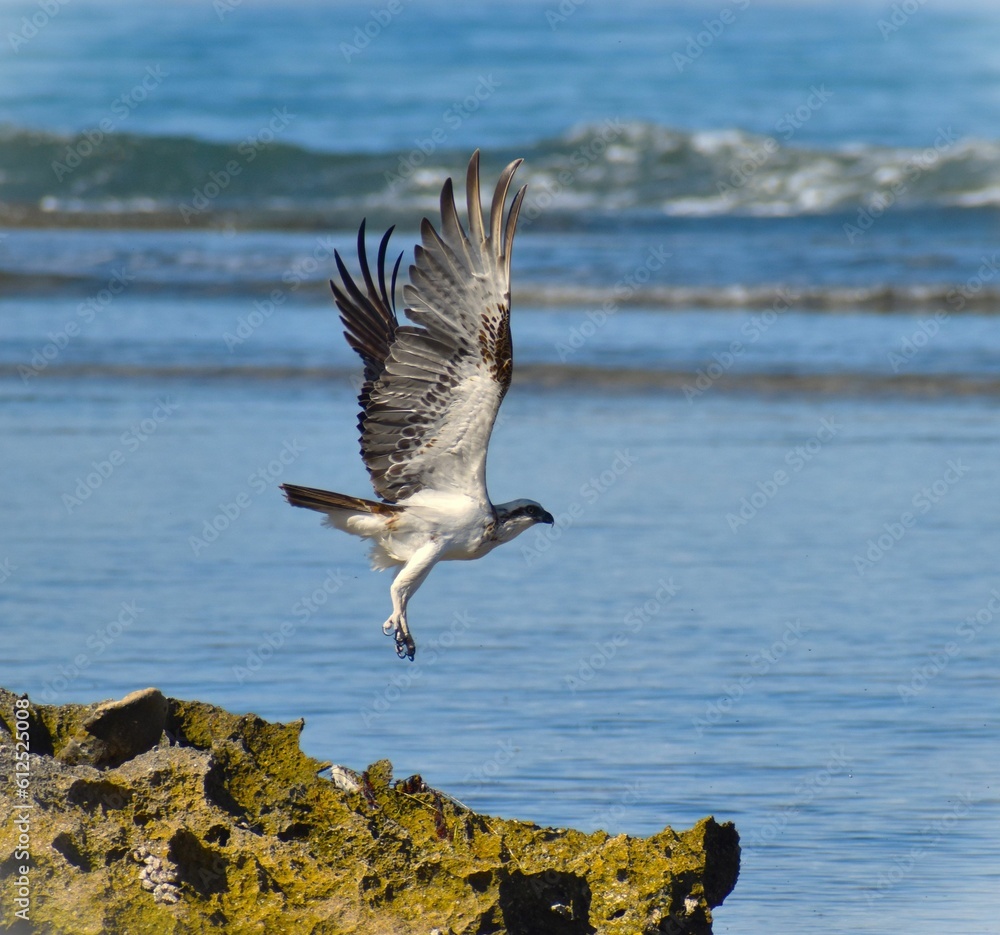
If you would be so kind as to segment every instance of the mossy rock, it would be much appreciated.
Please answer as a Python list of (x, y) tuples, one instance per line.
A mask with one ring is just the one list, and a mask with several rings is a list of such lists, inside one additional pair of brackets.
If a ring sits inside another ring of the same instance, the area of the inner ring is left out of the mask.
[[(533, 935), (710, 933), (711, 913), (736, 886), (740, 851), (735, 827), (706, 818), (687, 831), (665, 830), (646, 838), (558, 829), (476, 814), (415, 777), (393, 784), (391, 763), (380, 761), (359, 774), (338, 766), (327, 779), (325, 765), (303, 754), (298, 743), (303, 723), (271, 724), (251, 714), (239, 716), (204, 703), (170, 699), (149, 688), (109, 704), (32, 707), (29, 726), (32, 747), (28, 799), (0, 795), (0, 856), (18, 851), (18, 809), (30, 804), (30, 924), (16, 917), (20, 861), (9, 855), (0, 862), (0, 924), (5, 930), (73, 935), (157, 935), (219, 932), (303, 935), (429, 935)], [(15, 776), (14, 695), (0, 688), (0, 776)]]

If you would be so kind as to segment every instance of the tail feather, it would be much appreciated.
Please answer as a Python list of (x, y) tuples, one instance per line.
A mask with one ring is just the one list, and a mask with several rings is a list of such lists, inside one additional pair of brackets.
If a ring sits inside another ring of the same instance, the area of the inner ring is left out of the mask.
[(386, 515), (398, 512), (400, 508), (394, 504), (360, 498), (315, 488), (305, 487), (284, 483), (281, 487), (290, 505), (306, 508), (325, 513), (338, 510)]

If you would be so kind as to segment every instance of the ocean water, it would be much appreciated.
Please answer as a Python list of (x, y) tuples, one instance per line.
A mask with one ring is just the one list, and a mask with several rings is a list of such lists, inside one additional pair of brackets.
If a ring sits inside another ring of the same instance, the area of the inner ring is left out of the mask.
[[(1000, 832), (997, 660), (1000, 649), (998, 498), (1000, 103), (1000, 21), (990, 6), (882, 4), (616, 4), (357, 5), (224, 0), (126, 6), (77, 0), (48, 13), (36, 3), (6, 3), (0, 21), (0, 485), (0, 618), (3, 622), (2, 684), (47, 704), (97, 700), (147, 686), (284, 721), (306, 717), (303, 745), (313, 756), (357, 768), (383, 756), (479, 810), (550, 824), (641, 835), (710, 815), (737, 823), (745, 849), (740, 882), (716, 915), (716, 932), (999, 932)], [(480, 562), (439, 565), (410, 605), (417, 661), (400, 662), (379, 626), (388, 613), (388, 575), (370, 572), (362, 545), (283, 503), (281, 481), (367, 493), (354, 427), (359, 366), (343, 341), (327, 286), (335, 248), (350, 257), (362, 216), (373, 239), (389, 223), (407, 263), (419, 220), (479, 146), (486, 179), (518, 155), (529, 192), (513, 257), (516, 378), (493, 437), (488, 478), (494, 500), (533, 496), (558, 517)]]

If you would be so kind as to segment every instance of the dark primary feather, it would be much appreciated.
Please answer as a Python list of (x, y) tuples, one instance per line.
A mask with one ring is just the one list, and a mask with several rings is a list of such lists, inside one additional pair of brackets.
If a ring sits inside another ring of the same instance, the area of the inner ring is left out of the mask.
[(380, 243), (377, 261), (378, 286), (373, 280), (368, 262), (365, 240), (366, 221), (362, 221), (358, 235), (358, 255), (366, 292), (361, 292), (336, 250), (334, 255), (343, 285), (343, 290), (332, 280), (331, 285), (346, 330), (345, 336), (349, 344), (362, 358), (365, 364), (365, 379), (371, 381), (379, 376), (398, 327), (395, 309), (395, 283), (403, 253), (397, 258), (392, 274), (390, 291), (387, 291), (385, 279), (385, 260), (388, 243), (394, 228), (387, 230)]
[(467, 175), (468, 235), (458, 217), (452, 181), (448, 178), (441, 191), (441, 233), (425, 218), (421, 225), (421, 243), (415, 247), (409, 285), (404, 286), (405, 313), (414, 324), (399, 326), (393, 302), (398, 259), (388, 291), (386, 287), (385, 256), (390, 230), (380, 244), (375, 280), (370, 269), (364, 243), (364, 223), (359, 232), (358, 249), (364, 292), (350, 275), (339, 255), (335, 256), (343, 287), (332, 284), (348, 342), (366, 365), (359, 420), (362, 453), (377, 493), (388, 501), (399, 501), (425, 488), (457, 490), (485, 498), (485, 458), (493, 423), (512, 376), (512, 347), (510, 331), (510, 257), (516, 223), (525, 188), (517, 193), (505, 220), (504, 207), (518, 161), (508, 166), (500, 176), (492, 201), (488, 232), (483, 223), (479, 182), (479, 151), (471, 158)]
[(395, 308), (395, 290), (397, 274), (403, 256), (402, 251), (397, 258), (391, 274), (391, 283), (387, 291), (385, 262), (388, 242), (395, 227), (390, 227), (382, 237), (377, 256), (378, 288), (371, 275), (365, 243), (366, 223), (363, 219), (358, 232), (358, 255), (366, 290), (363, 294), (347, 269), (339, 253), (335, 251), (335, 260), (343, 285), (341, 289), (334, 280), (330, 282), (345, 330), (344, 334), (349, 344), (361, 357), (364, 364), (364, 381), (359, 395), (360, 411), (357, 428), (363, 433), (365, 414), (374, 382), (380, 377), (398, 326)]

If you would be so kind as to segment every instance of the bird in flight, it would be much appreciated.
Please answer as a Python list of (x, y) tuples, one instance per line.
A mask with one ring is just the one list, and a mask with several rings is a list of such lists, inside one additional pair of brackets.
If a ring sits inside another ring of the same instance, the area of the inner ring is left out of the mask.
[(493, 505), (488, 494), (485, 475), (488, 444), (499, 408), (511, 382), (513, 362), (510, 323), (510, 260), (515, 227), (527, 186), (518, 190), (504, 219), (508, 192), (520, 158), (506, 167), (497, 182), (486, 230), (481, 207), (478, 149), (469, 162), (466, 189), (468, 233), (459, 220), (451, 178), (442, 187), (440, 232), (424, 217), (403, 295), (410, 324), (400, 324), (395, 310), (395, 289), (402, 253), (393, 267), (388, 288), (386, 282), (386, 253), (392, 228), (381, 238), (374, 277), (366, 254), (364, 221), (357, 237), (362, 284), (355, 281), (338, 253), (334, 253), (341, 283), (330, 282), (348, 342), (365, 364), (359, 418), (361, 453), (379, 501), (289, 484), (281, 485), (289, 504), (327, 514), (325, 524), (372, 541), (371, 560), (375, 570), (400, 566), (391, 587), (392, 612), (382, 629), (394, 638), (398, 656), (414, 659), (415, 645), (407, 620), (407, 603), (438, 561), (477, 559), (538, 523), (553, 524), (553, 517), (539, 503), (525, 498)]

